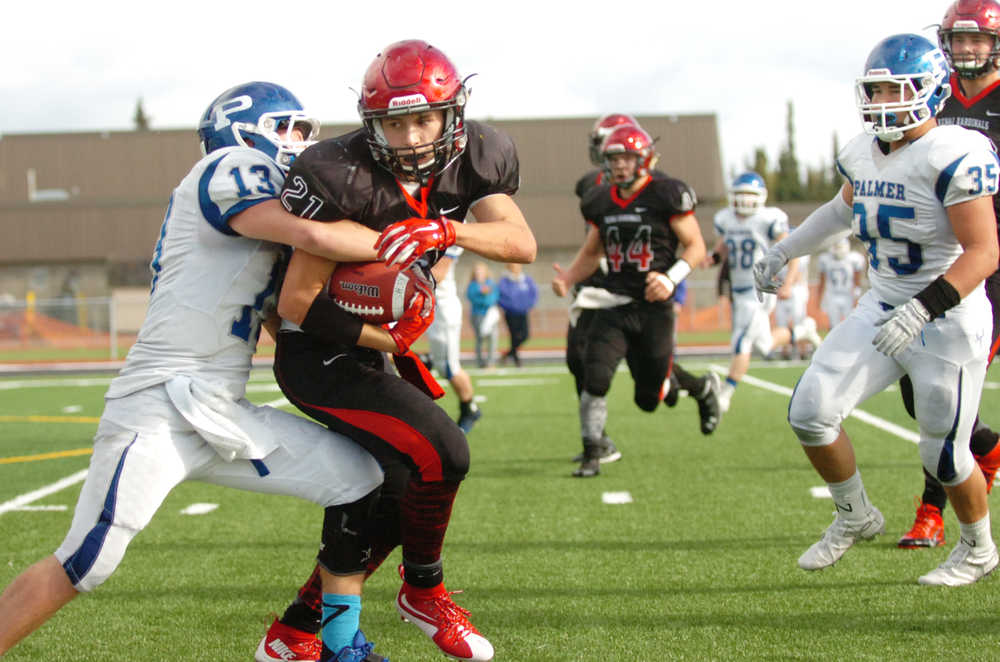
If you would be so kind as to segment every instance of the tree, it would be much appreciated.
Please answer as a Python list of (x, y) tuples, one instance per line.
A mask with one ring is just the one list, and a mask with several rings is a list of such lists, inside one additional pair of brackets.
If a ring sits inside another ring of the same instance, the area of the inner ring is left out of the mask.
[(797, 201), (805, 198), (800, 176), (797, 158), (795, 154), (794, 113), (793, 101), (787, 100), (786, 132), (787, 136), (784, 148), (779, 155), (774, 194), (776, 201)]
[(137, 131), (148, 131), (150, 128), (150, 124), (151, 118), (146, 113), (143, 107), (143, 101), (141, 97), (137, 101), (135, 112), (133, 116), (134, 129)]

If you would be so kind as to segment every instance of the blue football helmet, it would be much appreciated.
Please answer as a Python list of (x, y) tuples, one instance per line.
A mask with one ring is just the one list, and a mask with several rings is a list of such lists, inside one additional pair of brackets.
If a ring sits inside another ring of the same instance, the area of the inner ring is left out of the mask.
[[(948, 65), (943, 52), (928, 40), (916, 34), (900, 34), (888, 37), (875, 46), (866, 62), (863, 75), (856, 80), (856, 102), (866, 132), (888, 142), (901, 140), (905, 132), (922, 124), (937, 114), (951, 93)], [(899, 99), (874, 103), (871, 97), (875, 83), (887, 83), (899, 89)]]
[(753, 215), (763, 207), (767, 198), (767, 189), (764, 179), (757, 173), (749, 171), (736, 176), (729, 190), (729, 201), (731, 206), (736, 213), (743, 216)]
[[(207, 154), (222, 147), (239, 146), (250, 147), (263, 152), (275, 161), (282, 170), (287, 171), (297, 155), (314, 142), (320, 123), (306, 114), (297, 98), (284, 87), (272, 83), (255, 81), (230, 88), (212, 101), (201, 118), (198, 130), (203, 153)], [(300, 129), (303, 140), (293, 140), (292, 129)]]

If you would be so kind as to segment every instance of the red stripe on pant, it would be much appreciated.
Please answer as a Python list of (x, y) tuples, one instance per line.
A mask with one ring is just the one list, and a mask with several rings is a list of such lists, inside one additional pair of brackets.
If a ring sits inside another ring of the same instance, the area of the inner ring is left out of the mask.
[(307, 407), (325, 412), (353, 426), (366, 431), (382, 439), (400, 452), (412, 459), (420, 474), (421, 479), (426, 482), (435, 482), (443, 480), (441, 460), (437, 452), (427, 438), (403, 421), (394, 417), (369, 411), (323, 407), (311, 404)]

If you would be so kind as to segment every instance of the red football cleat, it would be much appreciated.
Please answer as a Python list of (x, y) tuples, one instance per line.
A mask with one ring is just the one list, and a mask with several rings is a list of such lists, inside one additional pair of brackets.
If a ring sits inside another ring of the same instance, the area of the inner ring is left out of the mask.
[(455, 604), (450, 597), (453, 592), (446, 591), (443, 584), (431, 589), (414, 587), (404, 582), (397, 596), (396, 605), (402, 619), (415, 625), (423, 631), (446, 655), (456, 659), (485, 662), (493, 659), (494, 651), (492, 646), (468, 620), (469, 612)]
[(936, 506), (918, 501), (918, 506), (915, 521), (911, 528), (897, 543), (898, 547), (911, 549), (940, 546), (945, 544), (941, 510)]
[(321, 659), (322, 645), (316, 635), (287, 626), (275, 619), (261, 641), (255, 654), (255, 662), (315, 662)]
[(973, 455), (982, 472), (986, 481), (986, 487), (987, 493), (990, 493), (997, 473), (1000, 468), (1000, 442), (989, 452), (983, 456)]

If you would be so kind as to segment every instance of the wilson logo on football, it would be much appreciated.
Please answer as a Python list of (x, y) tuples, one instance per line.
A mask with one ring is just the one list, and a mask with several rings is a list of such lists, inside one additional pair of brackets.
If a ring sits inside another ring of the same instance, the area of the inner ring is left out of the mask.
[(377, 285), (348, 281), (340, 281), (339, 285), (342, 289), (355, 292), (358, 296), (374, 298), (376, 299), (381, 296), (379, 286)]

